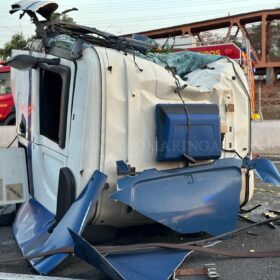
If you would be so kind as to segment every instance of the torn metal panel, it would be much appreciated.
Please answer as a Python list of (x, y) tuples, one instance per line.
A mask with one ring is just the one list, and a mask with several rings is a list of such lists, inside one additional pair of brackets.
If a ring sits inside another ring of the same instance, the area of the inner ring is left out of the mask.
[(118, 188), (117, 192), (111, 195), (111, 198), (130, 206), (137, 211), (146, 216), (180, 233), (187, 233), (206, 232), (212, 235), (217, 235), (234, 229), (239, 209), (239, 200), (241, 184), (241, 173), (240, 169), (242, 161), (234, 159), (220, 159), (211, 164), (169, 170), (159, 171), (155, 169), (146, 170), (136, 176), (128, 176), (118, 180)]
[(278, 186), (280, 186), (280, 174), (277, 168), (273, 162), (267, 159), (263, 158), (259, 158), (251, 160), (246, 160), (245, 163), (248, 168), (254, 169), (256, 175), (266, 183), (272, 184)]
[(117, 280), (168, 280), (179, 266), (190, 253), (190, 251), (181, 251), (165, 249), (154, 249), (148, 251), (112, 254), (108, 254), (104, 256), (99, 252), (85, 240), (74, 232), (70, 230), (70, 232), (74, 242), (74, 255), (91, 264), (103, 272), (112, 279)]
[[(28, 256), (37, 255), (44, 252), (73, 245), (73, 241), (69, 233), (68, 228), (69, 228), (78, 233), (81, 234), (89, 219), (97, 200), (101, 193), (106, 181), (107, 176), (97, 170), (85, 188), (69, 209), (65, 215), (56, 227), (52, 230), (55, 220), (55, 216), (51, 213), (37, 201), (32, 199), (22, 205), (17, 215), (13, 228), (15, 238), (24, 256)], [(31, 265), (41, 274), (47, 274), (51, 271), (62, 261), (66, 258), (68, 254), (62, 253), (42, 258), (30, 260)]]

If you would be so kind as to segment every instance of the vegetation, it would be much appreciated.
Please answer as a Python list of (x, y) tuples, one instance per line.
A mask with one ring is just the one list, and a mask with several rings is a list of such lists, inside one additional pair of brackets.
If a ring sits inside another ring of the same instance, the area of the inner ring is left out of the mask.
[[(26, 45), (28, 42), (32, 41), (35, 37), (35, 35), (32, 36), (26, 39), (22, 33), (17, 33), (12, 36), (12, 37), (10, 41), (9, 41), (5, 44), (3, 49), (0, 49), (0, 60), (5, 60), (12, 55), (11, 54), (12, 49), (23, 49)], [(67, 23), (75, 23), (72, 17), (71, 17), (66, 14), (62, 14), (62, 15), (55, 13), (51, 15), (51, 20), (55, 21), (59, 21)]]
[(10, 41), (9, 41), (5, 44), (3, 49), (0, 49), (0, 57), (4, 60), (6, 60), (11, 54), (12, 49), (23, 49), (31, 38), (27, 39), (25, 39), (22, 33), (17, 33), (13, 35)]
[[(270, 41), (268, 45), (269, 45), (269, 55), (271, 59), (278, 58), (279, 60), (280, 56), (280, 22), (279, 20), (275, 20), (271, 22), (270, 27)], [(261, 24), (259, 23), (260, 24), (255, 24), (250, 27), (247, 28), (251, 41), (252, 44), (254, 48), (257, 52), (259, 54), (261, 54)]]
[[(270, 24), (270, 40), (269, 45), (268, 43), (269, 48), (268, 52), (271, 59), (280, 59), (280, 20), (273, 20)], [(246, 29), (248, 33), (253, 47), (260, 56), (261, 54), (261, 23), (256, 23), (254, 24), (246, 25)], [(199, 35), (205, 45), (220, 44), (224, 43), (225, 37), (226, 32), (224, 30), (224, 33), (215, 31), (209, 31), (207, 32), (203, 32)], [(239, 37), (230, 36), (230, 40), (236, 44), (237, 46), (242, 47), (242, 42), (241, 33), (239, 30)]]
[(51, 20), (54, 21), (58, 21), (71, 24), (71, 23), (75, 23), (72, 17), (71, 17), (66, 14), (62, 14), (62, 15), (57, 13), (53, 13), (51, 16)]

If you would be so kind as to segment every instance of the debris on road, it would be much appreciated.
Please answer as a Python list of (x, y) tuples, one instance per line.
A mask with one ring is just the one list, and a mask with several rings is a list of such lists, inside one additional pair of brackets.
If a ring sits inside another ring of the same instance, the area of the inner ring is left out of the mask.
[[(5, 64), (13, 68), (15, 100), (20, 107), (17, 111), (17, 130), (18, 148), (0, 149), (0, 157), (11, 160), (0, 166), (0, 204), (6, 207), (22, 203), (16, 214), (13, 231), (17, 243), (23, 254), (23, 258), (2, 260), (0, 264), (27, 259), (38, 273), (46, 275), (54, 271), (68, 256), (73, 255), (92, 265), (114, 280), (168, 280), (185, 260), (192, 257), (193, 252), (237, 258), (265, 258), (280, 257), (280, 250), (258, 250), (243, 243), (244, 249), (215, 248), (213, 242), (246, 230), (267, 223), (275, 227), (280, 215), (268, 213), (271, 217), (236, 230), (236, 225), (240, 208), (246, 205), (252, 197), (254, 186), (254, 172), (265, 182), (280, 186), (280, 175), (274, 164), (267, 159), (251, 157), (251, 101), (245, 74), (236, 62), (219, 56), (208, 56), (189, 52), (157, 53), (154, 44), (103, 32), (97, 29), (52, 19), (52, 14), (59, 6), (53, 1), (26, 0), (13, 4), (10, 13), (22, 11), (21, 17), (27, 14), (36, 26), (36, 38), (23, 50), (17, 50)], [(87, 225), (101, 226), (108, 230), (138, 225), (149, 225), (153, 223), (162, 225), (176, 233), (185, 234), (210, 234), (212, 237), (193, 242), (155, 242), (136, 244), (92, 245), (81, 236)], [(252, 208), (243, 210), (240, 215), (248, 219), (263, 207), (263, 202)], [(211, 264), (204, 267), (210, 280), (219, 278), (215, 265)], [(38, 15), (46, 18), (40, 21)]]

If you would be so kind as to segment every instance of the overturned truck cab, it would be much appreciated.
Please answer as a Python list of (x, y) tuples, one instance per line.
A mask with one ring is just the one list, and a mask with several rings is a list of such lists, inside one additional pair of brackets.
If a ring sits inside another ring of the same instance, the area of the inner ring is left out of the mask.
[[(6, 63), (12, 67), (12, 80), (16, 111), (16, 118), (19, 149), (0, 150), (0, 157), (13, 159), (8, 161), (10, 174), (7, 166), (0, 168), (1, 187), (0, 204), (23, 203), (17, 215), (13, 231), (24, 255), (30, 256), (48, 249), (59, 248), (55, 234), (64, 227), (64, 246), (70, 246), (84, 228), (88, 224), (116, 227), (124, 227), (142, 224), (160, 223), (179, 233), (206, 232), (214, 236), (234, 229), (240, 206), (245, 204), (252, 198), (254, 182), (251, 158), (250, 94), (244, 73), (237, 63), (227, 58), (184, 52), (162, 54), (154, 52), (154, 46), (132, 39), (115, 36), (92, 28), (50, 20), (50, 13), (56, 10), (57, 4), (51, 1), (28, 1), (22, 1), (12, 6), (12, 13), (20, 10), (29, 15), (37, 27), (37, 39), (27, 45), (25, 50), (13, 51), (13, 57)], [(47, 274), (64, 258), (61, 254), (55, 259), (35, 259), (31, 263), (38, 272)], [(37, 13), (45, 17), (46, 21), (38, 21)]]
[[(216, 182), (220, 176), (224, 178), (223, 185), (225, 196), (215, 203), (228, 207), (228, 203), (224, 199), (232, 200), (232, 195), (226, 191), (231, 182), (226, 173), (229, 167), (225, 159), (240, 160), (250, 153), (250, 102), (249, 97), (238, 78), (232, 78), (238, 75), (246, 82), (241, 70), (235, 74), (231, 61), (220, 59), (210, 64), (212, 69), (198, 69), (185, 76), (185, 80), (175, 76), (166, 69), (146, 59), (116, 50), (87, 44), (78, 59), (71, 58), (71, 52), (57, 47), (50, 48), (49, 54), (25, 51), (16, 51), (10, 63), (16, 68), (23, 59), (29, 61), (36, 59), (36, 66), (25, 71), (13, 70), (12, 76), (16, 102), (21, 109), (17, 111), (18, 137), (20, 147), (26, 151), (27, 167), (29, 174), (29, 191), (35, 199), (54, 213), (66, 203), (70, 203), (84, 188), (95, 170), (99, 170), (108, 175), (107, 184), (92, 215), (92, 223), (119, 227), (143, 223), (149, 221), (135, 211), (128, 211), (128, 206), (118, 202), (110, 196), (121, 191), (123, 177), (139, 178), (150, 168), (163, 172), (172, 169), (186, 172), (181, 182), (176, 182), (175, 177), (166, 175), (170, 182), (166, 203), (176, 208), (178, 203), (171, 197), (177, 193), (185, 204), (193, 199), (202, 180), (204, 190), (200, 197), (213, 195), (212, 191), (221, 187), (221, 182)], [(250, 199), (253, 188), (253, 177), (246, 168), (242, 168), (240, 163), (239, 171), (235, 175), (240, 182), (234, 186), (239, 199), (234, 202), (237, 207)], [(53, 39), (55, 44), (62, 42), (74, 47), (75, 42), (61, 36)], [(154, 197), (165, 196), (166, 184), (164, 180)], [(190, 192), (185, 198), (176, 188), (183, 186)], [(203, 214), (210, 204), (195, 205)], [(58, 198), (61, 188), (65, 188), (62, 195)], [(220, 211), (220, 215), (226, 215), (225, 211)], [(218, 163), (219, 169), (212, 168)], [(209, 173), (205, 173), (204, 169), (210, 169)], [(235, 162), (231, 168), (237, 168)], [(176, 86), (176, 79), (181, 84)], [(198, 173), (199, 179), (194, 178)]]
[[(163, 55), (150, 52), (146, 55), (123, 44), (120, 50), (114, 48), (114, 44), (103, 47), (95, 43), (93, 39), (83, 36), (85, 32), (90, 34), (94, 32), (79, 26), (72, 32), (73, 27), (62, 24), (66, 34), (52, 34), (48, 37), (47, 48), (42, 45), (44, 40), (36, 40), (28, 46), (28, 50), (14, 52), (8, 64), (13, 67), (12, 76), (17, 112), (17, 127), (19, 148), (25, 150), (30, 194), (51, 212), (55, 213), (66, 204), (70, 205), (87, 184), (96, 169), (108, 175), (107, 184), (92, 214), (92, 223), (119, 227), (149, 222), (147, 218), (134, 211), (127, 210), (132, 206), (117, 202), (124, 178), (141, 178), (150, 168), (166, 174), (155, 195), (158, 199), (163, 196), (174, 209), (178, 206), (177, 199), (173, 200), (171, 193), (179, 195), (187, 206), (200, 191), (198, 184), (202, 185), (201, 203), (195, 204), (194, 208), (203, 215), (210, 211), (212, 203), (227, 206), (225, 199), (232, 200), (232, 195), (227, 193), (227, 188), (231, 183), (225, 172), (232, 167), (235, 172), (237, 164), (228, 165), (228, 159), (241, 160), (250, 154), (250, 99), (245, 77), (239, 66), (234, 62), (225, 58), (208, 56), (186, 52)], [(240, 165), (239, 170), (233, 179), (236, 193), (240, 198), (237, 203), (245, 204), (253, 194), (253, 177), (250, 171)], [(172, 69), (175, 60), (186, 71), (179, 77)], [(183, 186), (190, 193), (186, 196), (177, 192), (177, 188)], [(180, 178), (181, 182), (176, 182), (176, 171), (188, 174)], [(224, 197), (215, 202), (210, 199), (217, 192), (218, 197), (223, 192)], [(227, 178), (222, 182), (216, 183), (220, 176)], [(138, 186), (134, 193), (141, 191), (142, 187)], [(171, 67), (163, 67), (157, 60)], [(149, 192), (153, 190), (152, 177)], [(193, 60), (199, 61), (194, 67)], [(165, 190), (170, 193), (165, 198)], [(223, 210), (218, 215), (226, 215)]]

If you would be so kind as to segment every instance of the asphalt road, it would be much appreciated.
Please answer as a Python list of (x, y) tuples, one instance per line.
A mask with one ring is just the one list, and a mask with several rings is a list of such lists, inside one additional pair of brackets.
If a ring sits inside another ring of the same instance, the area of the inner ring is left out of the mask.
[[(201, 268), (204, 264), (215, 263), (220, 279), (231, 280), (250, 279), (254, 280), (275, 279), (280, 279), (280, 258), (252, 259), (236, 259), (225, 257), (208, 255), (201, 253), (192, 253), (185, 261), (181, 267), (188, 268)], [(271, 227), (267, 225), (263, 225), (244, 232), (238, 233), (216, 245), (214, 247), (237, 249), (253, 249), (266, 250), (280, 248), (280, 230)], [(143, 240), (147, 242), (152, 240), (171, 242), (178, 239), (182, 242), (192, 241), (194, 237), (184, 236), (179, 236), (169, 231), (156, 227), (149, 230), (142, 228), (138, 228), (133, 230), (123, 231), (119, 233), (119, 241), (139, 242)], [(51, 276), (75, 278), (76, 279), (94, 279), (99, 280), (108, 278), (93, 267), (73, 257), (70, 257), (65, 261), (52, 272)], [(280, 189), (273, 187), (266, 186), (257, 181), (255, 195), (248, 208), (259, 204), (263, 205), (251, 213), (249, 218), (257, 220), (263, 219), (262, 213), (268, 209), (273, 210), (280, 210)], [(22, 256), (13, 238), (11, 227), (0, 227), (0, 261)], [(0, 272), (31, 274), (36, 274), (31, 266), (25, 261), (20, 261), (7, 265), (0, 265)], [(179, 277), (180, 280), (207, 279), (205, 276)], [(248, 222), (242, 220), (238, 220), (237, 226), (240, 227), (248, 224)], [(197, 236), (194, 238), (201, 238), (201, 236)]]

